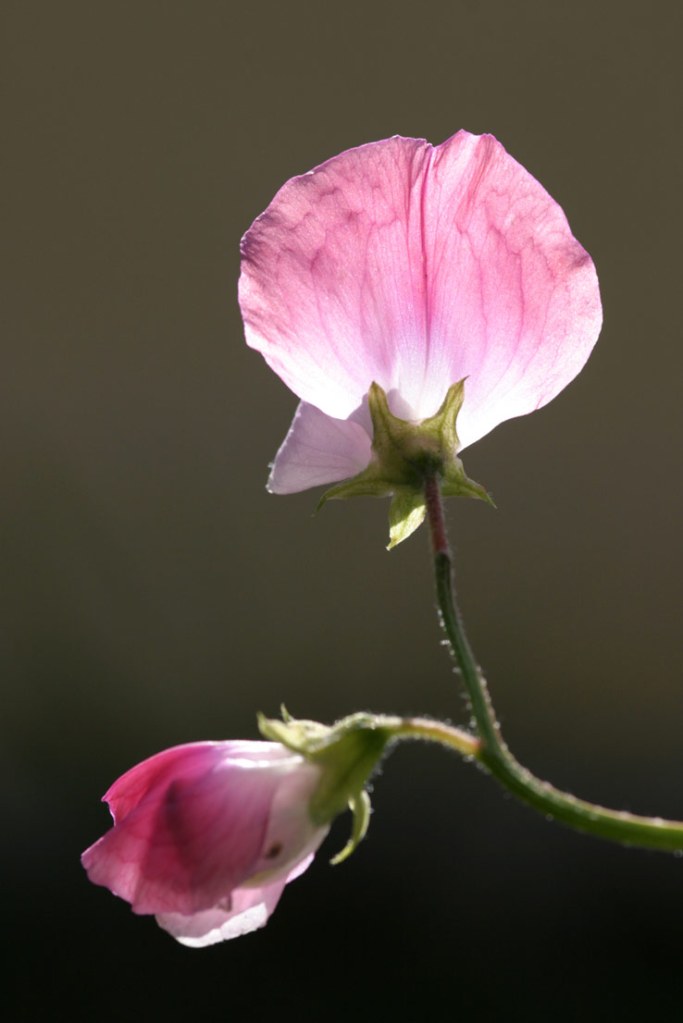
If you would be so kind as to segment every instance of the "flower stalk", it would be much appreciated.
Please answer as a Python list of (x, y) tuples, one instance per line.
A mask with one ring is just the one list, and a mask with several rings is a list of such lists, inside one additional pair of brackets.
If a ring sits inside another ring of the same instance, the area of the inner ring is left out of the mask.
[(673, 852), (683, 851), (683, 822), (667, 820), (608, 809), (575, 797), (538, 778), (518, 762), (505, 743), (492, 704), (485, 679), (471, 649), (456, 598), (453, 567), (444, 516), (439, 477), (433, 474), (425, 479), (425, 499), (431, 535), (438, 606), (442, 624), (447, 636), (452, 655), (460, 671), (467, 693), (479, 741), (472, 755), (497, 781), (517, 797), (543, 814), (578, 830), (620, 843)]

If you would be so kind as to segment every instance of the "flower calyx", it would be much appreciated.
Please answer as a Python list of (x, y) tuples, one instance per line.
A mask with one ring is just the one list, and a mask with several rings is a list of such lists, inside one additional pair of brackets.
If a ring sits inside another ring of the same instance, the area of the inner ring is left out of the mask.
[(455, 422), (464, 400), (465, 379), (450, 386), (438, 411), (432, 416), (419, 422), (400, 419), (390, 411), (386, 392), (376, 383), (372, 383), (368, 393), (368, 406), (373, 426), (372, 459), (368, 467), (354, 477), (327, 490), (319, 502), (319, 508), (330, 499), (344, 499), (357, 496), (394, 496), (389, 511), (390, 535), (389, 550), (406, 539), (417, 529), (424, 519), (426, 511), (424, 492), (425, 481), (428, 476), (439, 476), (443, 496), (462, 496), (475, 498), (494, 504), (486, 489), (468, 477), (457, 454), (459, 443)]
[(309, 810), (312, 819), (316, 825), (323, 826), (348, 807), (353, 815), (352, 832), (346, 845), (332, 860), (333, 865), (342, 862), (354, 851), (367, 832), (371, 810), (371, 805), (366, 786), (392, 737), (392, 730), (382, 727), (381, 720), (368, 714), (356, 714), (341, 720), (331, 727), (316, 722), (291, 718), (283, 708), (283, 720), (269, 719), (260, 714), (258, 719), (259, 729), (265, 738), (278, 742), (302, 756), (321, 769), (321, 778), (311, 798)]

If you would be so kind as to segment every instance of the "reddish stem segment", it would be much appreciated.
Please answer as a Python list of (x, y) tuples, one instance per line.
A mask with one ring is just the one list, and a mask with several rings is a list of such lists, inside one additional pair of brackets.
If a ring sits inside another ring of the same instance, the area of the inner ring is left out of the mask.
[(440, 482), (437, 474), (431, 474), (426, 477), (425, 484), (425, 495), (427, 514), (430, 530), (432, 545), (435, 556), (440, 555), (450, 558), (450, 553), (440, 488)]

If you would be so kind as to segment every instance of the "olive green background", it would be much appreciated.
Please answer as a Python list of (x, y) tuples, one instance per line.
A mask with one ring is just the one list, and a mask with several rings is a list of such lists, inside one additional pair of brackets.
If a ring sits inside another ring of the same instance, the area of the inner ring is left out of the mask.
[(683, 1016), (683, 861), (610, 846), (549, 824), (505, 796), (479, 772), (438, 751), (415, 746), (396, 752), (375, 783), (375, 812), (367, 842), (343, 867), (326, 864), (347, 837), (343, 820), (307, 875), (290, 887), (265, 931), (200, 953), (184, 949), (83, 876), (77, 857), (109, 824), (99, 796), (128, 766), (166, 746), (195, 739), (255, 736), (255, 711), (274, 713), (283, 700), (295, 714), (327, 720), (359, 709), (429, 713), (465, 723), (466, 711), (439, 636), (425, 534), (387, 554), (385, 502), (334, 504), (314, 519), (315, 492), (279, 499), (264, 492), (267, 469), (297, 401), (243, 342), (236, 296), (239, 238), (285, 180), (346, 148), (396, 133), (441, 141), (460, 128), (493, 133), (557, 198), (598, 268), (606, 318), (601, 339), (583, 374), (546, 409), (498, 428), (464, 455), (467, 472), (491, 489), (499, 509), (453, 501), (449, 509), (463, 608), (511, 747), (532, 769), (587, 798), (643, 812), (683, 816), (682, 549), (681, 138), (680, 3), (661, 1), (466, 0), (407, 2), (4, 2), (0, 15), (3, 144), (2, 237), (4, 251), (2, 449), (3, 708), (2, 713), (3, 925), (12, 1019), (298, 1019), (435, 1021), (440, 1019), (609, 1020)]

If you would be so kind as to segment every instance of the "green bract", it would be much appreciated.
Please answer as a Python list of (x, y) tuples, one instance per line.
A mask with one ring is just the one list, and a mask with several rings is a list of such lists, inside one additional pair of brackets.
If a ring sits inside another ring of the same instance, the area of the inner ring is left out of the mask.
[(459, 443), (456, 428), (456, 420), (464, 399), (465, 380), (461, 380), (449, 388), (441, 406), (435, 415), (418, 423), (403, 420), (393, 415), (389, 409), (386, 392), (375, 382), (368, 391), (368, 404), (373, 426), (372, 461), (360, 474), (329, 489), (320, 500), (318, 508), (331, 499), (344, 499), (357, 496), (394, 496), (389, 511), (390, 535), (389, 550), (410, 536), (422, 522), (425, 516), (424, 486), (427, 476), (438, 476), (444, 496), (467, 496), (493, 503), (485, 488), (468, 477), (457, 454)]

